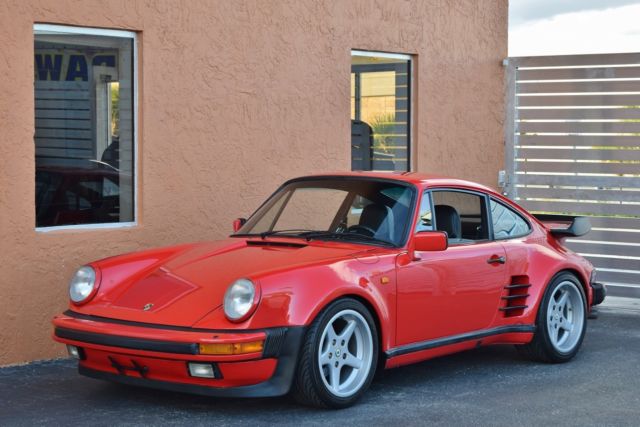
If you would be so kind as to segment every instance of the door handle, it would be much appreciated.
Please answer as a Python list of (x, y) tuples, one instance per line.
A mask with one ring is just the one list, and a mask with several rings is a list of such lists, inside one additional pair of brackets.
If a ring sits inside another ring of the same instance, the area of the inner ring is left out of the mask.
[(492, 264), (505, 264), (506, 260), (505, 256), (501, 256), (497, 257), (498, 256), (492, 256), (491, 258), (487, 259), (487, 263)]

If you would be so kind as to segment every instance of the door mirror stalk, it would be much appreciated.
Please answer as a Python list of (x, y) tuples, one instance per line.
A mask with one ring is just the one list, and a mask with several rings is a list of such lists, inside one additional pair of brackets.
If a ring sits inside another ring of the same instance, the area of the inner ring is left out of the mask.
[(240, 229), (246, 222), (247, 221), (246, 218), (236, 218), (233, 222), (233, 229), (234, 233), (240, 230)]

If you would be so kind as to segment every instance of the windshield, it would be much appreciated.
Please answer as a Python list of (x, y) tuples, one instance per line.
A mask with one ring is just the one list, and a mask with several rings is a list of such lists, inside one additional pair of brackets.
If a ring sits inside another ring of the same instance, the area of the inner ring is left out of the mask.
[(246, 223), (234, 236), (259, 235), (264, 238), (270, 235), (275, 235), (313, 239), (347, 240), (368, 243), (399, 246), (404, 243), (412, 209), (415, 191), (411, 186), (405, 184), (378, 180), (333, 178), (327, 179), (294, 181), (283, 187), (268, 200)]

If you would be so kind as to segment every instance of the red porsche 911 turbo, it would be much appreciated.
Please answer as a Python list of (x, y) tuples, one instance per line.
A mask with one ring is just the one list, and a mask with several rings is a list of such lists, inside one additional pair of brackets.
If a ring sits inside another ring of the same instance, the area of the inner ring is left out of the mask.
[(78, 359), (80, 374), (130, 384), (214, 396), (251, 397), (284, 395), (290, 391), (298, 401), (316, 406), (339, 408), (353, 404), (368, 388), (376, 371), (490, 344), (514, 344), (526, 357), (545, 362), (566, 362), (579, 351), (586, 329), (588, 312), (605, 298), (605, 287), (595, 281), (593, 265), (562, 245), (566, 237), (583, 235), (591, 229), (586, 217), (532, 215), (493, 190), (467, 181), (413, 173), (342, 173), (295, 178), (282, 185), (248, 220), (239, 219), (234, 222), (235, 233), (225, 240), (180, 245), (128, 254), (92, 262), (80, 268), (70, 282), (70, 308), (53, 319), (55, 340), (66, 344), (70, 354)]

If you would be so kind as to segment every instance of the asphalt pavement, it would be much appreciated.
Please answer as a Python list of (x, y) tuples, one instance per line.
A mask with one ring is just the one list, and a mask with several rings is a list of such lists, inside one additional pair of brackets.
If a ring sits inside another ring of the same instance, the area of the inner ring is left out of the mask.
[(640, 299), (609, 298), (599, 310), (599, 318), (588, 321), (588, 329), (582, 349), (573, 361), (562, 365), (539, 364), (522, 359), (511, 346), (486, 347), (388, 371), (375, 380), (367, 394), (356, 406), (343, 410), (321, 410), (300, 406), (287, 397), (264, 399), (218, 399), (118, 385), (78, 376), (75, 361), (68, 359), (40, 362), (0, 369), (0, 426), (37, 425), (57, 426), (87, 425), (98, 426), (131, 425), (203, 425), (216, 426), (237, 425), (256, 426), (276, 424), (280, 426), (316, 425), (321, 426), (403, 426), (426, 425), (463, 426), (640, 426)]

